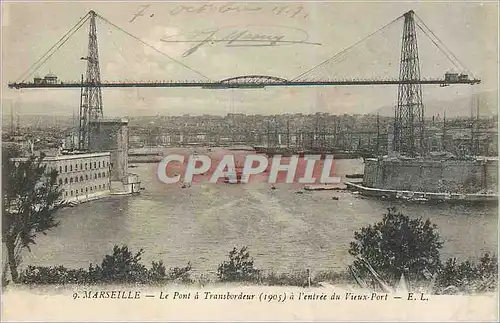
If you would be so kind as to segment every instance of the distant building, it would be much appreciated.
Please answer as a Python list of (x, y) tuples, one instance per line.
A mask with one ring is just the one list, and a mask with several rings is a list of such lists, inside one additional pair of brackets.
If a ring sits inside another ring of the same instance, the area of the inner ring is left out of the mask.
[(45, 84), (57, 84), (57, 76), (51, 73), (48, 74), (44, 76), (43, 81)]
[(62, 143), (62, 148), (65, 149), (74, 149), (79, 146), (78, 145), (79, 139), (78, 134), (71, 133), (65, 137)]
[(130, 135), (129, 138), (129, 145), (132, 147), (141, 147), (143, 145), (142, 141), (141, 136), (137, 135)]

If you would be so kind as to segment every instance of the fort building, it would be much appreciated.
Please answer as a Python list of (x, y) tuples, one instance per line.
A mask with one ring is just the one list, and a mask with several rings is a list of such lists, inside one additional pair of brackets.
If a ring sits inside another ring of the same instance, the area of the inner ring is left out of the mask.
[[(48, 171), (54, 170), (58, 171), (57, 182), (62, 190), (62, 198), (69, 202), (82, 202), (102, 198), (110, 195), (110, 152), (101, 152), (99, 153), (88, 153), (70, 154), (44, 157), (42, 164), (46, 165)], [(13, 161), (27, 161), (26, 157), (22, 158), (14, 158)]]
[(119, 118), (117, 119), (103, 119), (91, 120), (89, 127), (89, 152), (110, 152), (110, 185), (112, 194), (128, 194), (140, 192), (140, 184), (139, 177), (135, 174), (128, 173), (128, 120)]

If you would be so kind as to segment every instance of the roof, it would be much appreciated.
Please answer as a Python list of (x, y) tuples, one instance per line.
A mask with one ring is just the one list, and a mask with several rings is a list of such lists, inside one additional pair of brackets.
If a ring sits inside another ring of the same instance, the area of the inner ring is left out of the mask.
[[(47, 156), (42, 160), (47, 161), (52, 161), (71, 160), (89, 158), (101, 157), (110, 156), (111, 152), (98, 152), (94, 153), (89, 153), (71, 154), (65, 155), (51, 156)], [(25, 161), (29, 159), (26, 157), (22, 157), (20, 158), (12, 158), (12, 161)]]
[(128, 124), (128, 120), (124, 118), (100, 118), (102, 119), (92, 120), (91, 119), (90, 123), (117, 123)]

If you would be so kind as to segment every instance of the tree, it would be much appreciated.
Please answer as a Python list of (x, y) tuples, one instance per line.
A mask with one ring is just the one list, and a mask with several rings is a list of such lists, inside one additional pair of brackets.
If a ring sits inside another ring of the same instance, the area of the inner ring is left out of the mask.
[(219, 265), (217, 275), (221, 281), (254, 281), (258, 278), (259, 270), (254, 267), (253, 259), (250, 258), (250, 255), (247, 247), (246, 246), (238, 250), (235, 246), (229, 253), (229, 261), (225, 261)]
[(38, 233), (46, 234), (51, 229), (58, 225), (54, 218), (55, 211), (65, 206), (65, 202), (61, 200), (62, 192), (57, 182), (57, 170), (48, 170), (43, 162), (44, 154), (39, 157), (31, 156), (26, 160), (13, 162), (12, 158), (20, 155), (15, 149), (3, 148), (2, 153), (2, 241), (5, 245), (7, 250), (7, 261), (13, 282), (17, 282), (21, 251), (26, 248), (30, 252), (30, 245), (35, 243), (35, 239)]
[(93, 281), (112, 283), (140, 283), (147, 282), (148, 278), (148, 270), (140, 261), (145, 250), (141, 249), (134, 255), (126, 245), (119, 247), (115, 245), (113, 249), (113, 255), (106, 255), (101, 264), (95, 266), (91, 265), (89, 269), (90, 276)]
[[(411, 219), (392, 207), (383, 217), (382, 221), (364, 228), (354, 234), (355, 241), (351, 242), (349, 252), (353, 256), (360, 257), (368, 262), (384, 279), (393, 281), (399, 279), (402, 273), (408, 274), (417, 280), (425, 277), (425, 272), (437, 272), (440, 267), (440, 250), (443, 244), (437, 231), (437, 227), (428, 220), (416, 219)], [(354, 261), (353, 266), (361, 273), (366, 273), (366, 267), (359, 258)]]

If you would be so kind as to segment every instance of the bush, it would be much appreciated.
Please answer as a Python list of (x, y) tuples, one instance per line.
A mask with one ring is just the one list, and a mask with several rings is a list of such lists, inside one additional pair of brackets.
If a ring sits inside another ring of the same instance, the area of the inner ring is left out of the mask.
[[(417, 219), (411, 220), (400, 212), (397, 212), (395, 208), (388, 208), (388, 212), (383, 217), (382, 221), (364, 228), (354, 233), (355, 241), (351, 242), (349, 251), (351, 255), (363, 258), (373, 267), (381, 277), (387, 281), (397, 281), (403, 272), (417, 281), (424, 278), (427, 271), (437, 272), (440, 266), (440, 256), (439, 252), (443, 244), (437, 231), (437, 227), (428, 220)], [(367, 273), (366, 267), (360, 259), (356, 259), (352, 265), (361, 275), (366, 277)]]
[(169, 272), (168, 279), (172, 281), (178, 281), (182, 283), (193, 283), (193, 279), (192, 281), (190, 274), (192, 269), (192, 267), (190, 263), (185, 267), (175, 267), (170, 269)]
[[(309, 283), (310, 273), (306, 270), (300, 270), (302, 271), (297, 271), (290, 273), (280, 273), (280, 274), (272, 272), (266, 275), (261, 278), (261, 282), (266, 285), (275, 286), (289, 286), (308, 287)], [(311, 286), (313, 283), (312, 278), (311, 280)]]
[(176, 267), (169, 270), (168, 274), (165, 266), (162, 261), (152, 262), (152, 267), (148, 269), (144, 265), (140, 263), (141, 257), (144, 252), (142, 249), (134, 255), (126, 246), (119, 247), (114, 246), (112, 255), (106, 255), (100, 265), (96, 265), (90, 264), (88, 271), (83, 269), (70, 269), (63, 266), (46, 267), (40, 266), (30, 266), (20, 274), (20, 282), (27, 284), (81, 284), (104, 283), (162, 283), (176, 280), (185, 283), (191, 283), (190, 277), (191, 265), (181, 268)]
[(88, 272), (82, 269), (69, 269), (63, 266), (44, 267), (42, 266), (29, 266), (25, 271), (21, 273), (20, 283), (31, 284), (55, 284), (78, 283), (89, 282), (89, 277)]
[(351, 273), (346, 271), (337, 272), (333, 271), (319, 271), (314, 277), (314, 281), (317, 282), (326, 282), (334, 284), (341, 284), (343, 285), (356, 283), (356, 282), (353, 278)]
[(266, 275), (262, 275), (260, 281), (263, 284), (273, 286), (296, 286), (300, 287), (319, 286), (320, 281), (333, 284), (351, 284), (355, 282), (349, 272), (321, 271), (313, 275), (312, 273), (307, 270), (300, 270), (289, 273), (277, 273), (271, 272)]
[(453, 293), (458, 292), (469, 293), (489, 291), (495, 290), (497, 286), (498, 272), (498, 258), (487, 253), (481, 257), (477, 263), (474, 263), (468, 260), (459, 264), (456, 258), (451, 258), (447, 260), (437, 276), (436, 281), (436, 292), (441, 293)]
[(150, 281), (160, 281), (166, 277), (166, 268), (162, 261), (157, 261), (159, 262), (152, 261), (152, 266), (148, 273), (148, 276)]
[(94, 266), (91, 264), (89, 268), (89, 274), (94, 281), (108, 283), (144, 283), (149, 281), (149, 274), (147, 269), (144, 265), (140, 263), (141, 257), (145, 250), (142, 249), (134, 255), (129, 251), (127, 246), (121, 246), (123, 247), (114, 246), (112, 255), (106, 255), (100, 266), (98, 265)]
[(246, 246), (238, 250), (235, 246), (229, 253), (229, 261), (225, 261), (219, 265), (217, 275), (220, 281), (231, 282), (254, 282), (258, 281), (259, 277), (259, 270), (254, 267), (254, 263), (252, 258), (251, 258), (247, 247)]

